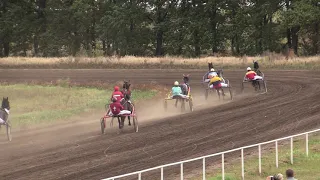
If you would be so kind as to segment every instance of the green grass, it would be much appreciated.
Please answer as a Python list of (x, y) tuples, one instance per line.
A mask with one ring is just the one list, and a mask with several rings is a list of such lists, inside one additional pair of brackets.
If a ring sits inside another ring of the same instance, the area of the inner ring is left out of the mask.
[[(9, 98), (11, 108), (9, 117), (14, 127), (38, 124), (49, 123), (59, 120), (64, 120), (80, 113), (88, 113), (91, 111), (100, 109), (103, 110), (106, 103), (108, 103), (112, 92), (111, 90), (102, 90), (94, 88), (74, 87), (68, 87), (67, 83), (63, 81), (59, 82), (60, 86), (51, 86), (29, 85), (20, 84), (12, 85), (0, 85), (0, 95)], [(142, 99), (151, 98), (157, 93), (154, 91), (146, 91), (134, 90), (132, 100), (135, 101)]]
[[(294, 154), (293, 165), (291, 165), (290, 160), (290, 144), (286, 144), (279, 147), (279, 168), (276, 168), (275, 161), (275, 150), (268, 150), (262, 151), (262, 174), (263, 175), (259, 176), (258, 165), (258, 155), (249, 156), (245, 156), (245, 180), (265, 180), (267, 176), (276, 174), (277, 173), (282, 173), (285, 177), (285, 171), (290, 168), (295, 171), (295, 178), (302, 180), (320, 180), (320, 135), (309, 137), (309, 155), (307, 158), (305, 151), (305, 140), (294, 140)], [(231, 164), (226, 165), (225, 174), (226, 172), (225, 179), (228, 180), (241, 180), (241, 162), (237, 160), (238, 161), (232, 161)], [(207, 176), (209, 180), (221, 180), (221, 168), (214, 168), (214, 175), (209, 170)], [(197, 180), (203, 177), (198, 177)]]

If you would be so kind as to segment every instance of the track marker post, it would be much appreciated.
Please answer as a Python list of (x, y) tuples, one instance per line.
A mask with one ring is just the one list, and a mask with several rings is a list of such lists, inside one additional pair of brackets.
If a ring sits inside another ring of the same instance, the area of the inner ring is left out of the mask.
[(307, 158), (309, 153), (308, 146), (308, 133), (306, 133), (306, 152)]
[(275, 141), (276, 155), (276, 166), (278, 169), (278, 140)]
[(162, 166), (161, 169), (161, 180), (164, 180), (164, 171)]
[(206, 170), (205, 157), (203, 159), (203, 180), (206, 180)]
[(222, 158), (222, 180), (225, 180), (225, 175), (224, 172), (225, 174), (224, 169), (224, 153), (221, 154)]
[(181, 166), (180, 172), (181, 170), (181, 180), (185, 179), (184, 178), (183, 171), (183, 163), (181, 163), (180, 168)]
[(260, 143), (258, 147), (259, 151), (259, 175), (261, 176), (262, 171), (261, 166), (261, 147)]
[(242, 147), (241, 152), (241, 160), (242, 174), (242, 180), (244, 180), (244, 150)]
[(293, 137), (290, 138), (290, 143), (291, 155), (290, 156), (291, 164), (293, 164)]

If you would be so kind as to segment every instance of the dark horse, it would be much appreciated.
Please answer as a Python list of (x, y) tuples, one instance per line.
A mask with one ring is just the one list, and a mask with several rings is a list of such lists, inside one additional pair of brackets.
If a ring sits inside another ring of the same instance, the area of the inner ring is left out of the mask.
[[(183, 84), (180, 85), (181, 91), (182, 89), (182, 94), (184, 95), (188, 95), (188, 94), (190, 87), (189, 83), (190, 77), (189, 73), (188, 75), (183, 74)], [(173, 98), (176, 99), (175, 106), (176, 107), (177, 107), (178, 101), (182, 99), (180, 98)]]
[[(121, 102), (121, 103), (126, 111), (127, 110), (128, 110), (132, 112), (133, 110), (133, 106), (130, 100), (131, 98), (131, 93), (130, 89), (131, 83), (130, 85), (130, 80), (128, 81), (124, 81), (123, 88), (123, 90), (121, 91), (124, 96), (124, 98)], [(128, 121), (129, 121), (128, 125), (131, 126), (131, 123), (130, 116), (128, 116)], [(126, 117), (123, 117), (121, 119), (123, 125), (125, 118)]]
[(208, 63), (209, 72), (213, 67), (213, 66), (212, 62), (210, 63)]
[(190, 77), (189, 73), (188, 75), (183, 74), (183, 82), (184, 82), (181, 86), (182, 91), (184, 95), (188, 95), (188, 92), (190, 87), (189, 83)]
[(2, 103), (2, 105), (0, 111), (0, 128), (1, 126), (2, 125), (6, 125), (8, 119), (10, 107), (10, 102), (9, 104), (8, 96), (7, 98), (3, 98)]

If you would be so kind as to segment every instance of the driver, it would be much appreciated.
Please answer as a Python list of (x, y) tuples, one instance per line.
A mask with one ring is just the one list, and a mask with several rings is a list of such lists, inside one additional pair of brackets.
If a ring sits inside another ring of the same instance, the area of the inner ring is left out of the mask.
[(258, 76), (256, 72), (251, 70), (251, 69), (249, 66), (247, 69), (246, 78), (249, 80), (260, 80), (264, 79), (260, 76)]
[(114, 92), (112, 94), (111, 101), (112, 99), (112, 98), (116, 98), (118, 102), (122, 102), (121, 101), (124, 97), (123, 93), (120, 91), (119, 92), (119, 87), (117, 86), (114, 87)]
[(174, 85), (172, 88), (172, 97), (176, 96), (180, 96), (184, 98), (185, 97), (187, 96), (185, 95), (184, 95), (180, 86), (179, 87), (179, 83), (180, 82), (176, 81), (175, 80)]
[(123, 115), (127, 115), (131, 114), (131, 111), (125, 110), (124, 111), (124, 107), (119, 103), (121, 102), (118, 102), (117, 98), (112, 98), (112, 102), (109, 106), (109, 108), (110, 110), (108, 115), (111, 116)]
[(215, 76), (214, 77), (210, 79), (209, 86), (211, 88), (217, 88), (224, 87), (228, 87), (228, 84), (222, 82), (224, 81), (217, 75)]
[(210, 71), (209, 71), (207, 76), (205, 80), (203, 81), (205, 82), (209, 82), (211, 78), (212, 78), (218, 75), (214, 68), (211, 68)]

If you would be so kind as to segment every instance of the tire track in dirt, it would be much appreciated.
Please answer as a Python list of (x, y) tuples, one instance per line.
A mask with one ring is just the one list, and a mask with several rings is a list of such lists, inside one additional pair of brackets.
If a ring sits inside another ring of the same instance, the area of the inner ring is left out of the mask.
[[(263, 95), (250, 94), (245, 96), (237, 95), (233, 103), (228, 103), (213, 107), (198, 109), (194, 112), (147, 122), (140, 125), (138, 133), (134, 133), (127, 127), (123, 134), (117, 135), (115, 130), (99, 137), (99, 128), (98, 119), (89, 124), (50, 130), (33, 134), (29, 132), (17, 132), (17, 138), (11, 143), (1, 144), (0, 157), (0, 178), (9, 179), (98, 179), (126, 173), (163, 164), (217, 152), (250, 144), (273, 139), (320, 127), (319, 116), (320, 85), (319, 87), (320, 76), (318, 72), (302, 71), (265, 71), (268, 82), (269, 92)], [(133, 83), (145, 83), (156, 82), (163, 85), (170, 86), (176, 80), (181, 79), (181, 73), (191, 73), (191, 85), (193, 93), (201, 95), (203, 91), (200, 84), (203, 71), (189, 70), (73, 70), (0, 70), (5, 75), (0, 77), (0, 81), (8, 81), (21, 82), (38, 80), (51, 81), (68, 77), (73, 81), (81, 83), (88, 81), (100, 81), (112, 83), (129, 77)], [(225, 75), (231, 82), (238, 92), (244, 72), (236, 71), (225, 71)], [(36, 138), (43, 135), (44, 140), (39, 140), (31, 145), (25, 142)], [(151, 173), (143, 177), (147, 179), (156, 179), (160, 173), (155, 174)], [(185, 167), (187, 172), (198, 166), (192, 164)], [(37, 148), (43, 144), (44, 148)], [(173, 169), (165, 172), (174, 172)], [(46, 136), (51, 142), (46, 141)], [(25, 143), (20, 147), (19, 143)], [(217, 102), (212, 99), (212, 103)]]

